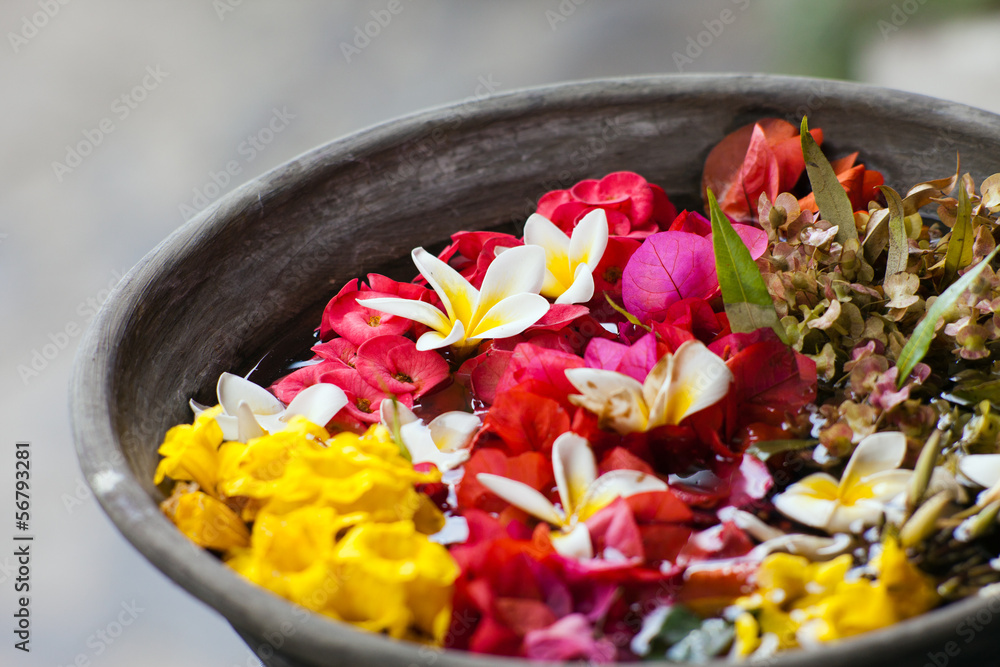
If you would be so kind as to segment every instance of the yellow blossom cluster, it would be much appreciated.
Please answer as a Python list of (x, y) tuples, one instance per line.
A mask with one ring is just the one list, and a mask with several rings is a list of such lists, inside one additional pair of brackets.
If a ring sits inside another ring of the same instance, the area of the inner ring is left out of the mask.
[(294, 416), (286, 429), (244, 442), (225, 441), (215, 417), (222, 409), (216, 407), (199, 415), (193, 424), (170, 428), (159, 451), (162, 456), (153, 480), (158, 484), (168, 477), (179, 482), (161, 507), (181, 531), (200, 546), (220, 551), (229, 566), (250, 580), (304, 607), (365, 629), (420, 641), (442, 643), (450, 621), (452, 586), (460, 571), (446, 549), (427, 538), (442, 528), (445, 517), (414, 485), (439, 481), (439, 472), (417, 472), (383, 426), (374, 426), (362, 435), (346, 432), (331, 436), (324, 428)]
[(826, 562), (813, 563), (803, 557), (782, 553), (772, 554), (763, 561), (756, 575), (757, 591), (751, 595), (737, 599), (735, 604), (744, 610), (737, 618), (735, 653), (741, 657), (748, 657), (761, 645), (763, 636), (774, 635), (780, 649), (840, 639), (887, 626), (928, 611), (937, 605), (938, 597), (931, 579), (911, 564), (897, 540), (889, 538), (883, 545), (882, 551), (870, 564), (875, 579), (865, 576), (851, 577), (852, 556), (843, 555)]

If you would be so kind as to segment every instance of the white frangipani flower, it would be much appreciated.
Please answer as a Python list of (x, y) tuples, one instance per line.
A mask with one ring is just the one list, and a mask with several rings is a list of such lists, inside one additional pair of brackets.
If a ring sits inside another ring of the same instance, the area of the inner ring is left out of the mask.
[(445, 308), (445, 312), (425, 302), (393, 297), (357, 300), (362, 306), (416, 321), (432, 329), (417, 340), (417, 349), (421, 351), (453, 346), (472, 346), (485, 339), (509, 337), (521, 333), (545, 315), (551, 305), (539, 294), (545, 274), (545, 252), (537, 246), (518, 246), (497, 256), (490, 265), (478, 290), (449, 265), (421, 248), (414, 249), (411, 254), (415, 265), (437, 294)]
[[(223, 411), (216, 418), (225, 440), (247, 442), (253, 438), (283, 430), (294, 415), (301, 415), (314, 424), (325, 426), (348, 402), (347, 396), (340, 387), (327, 383), (320, 383), (309, 387), (300, 392), (287, 407), (266, 389), (242, 377), (225, 372), (220, 375), (217, 385), (217, 396)], [(209, 407), (190, 400), (190, 405), (196, 417)]]
[[(900, 432), (882, 432), (867, 436), (858, 444), (839, 481), (827, 473), (814, 473), (793, 484), (784, 492), (774, 497), (774, 506), (788, 517), (806, 525), (824, 530), (829, 533), (857, 532), (878, 522), (882, 514), (895, 509), (893, 501), (904, 495), (914, 471), (899, 468), (906, 454), (906, 437)], [(946, 480), (936, 469), (930, 483), (931, 489), (954, 486), (954, 480)]]
[(685, 418), (721, 400), (728, 391), (733, 376), (721, 358), (712, 352), (701, 342), (692, 340), (684, 343), (672, 354), (668, 354), (659, 360), (642, 384), (630, 376), (610, 370), (586, 368), (567, 369), (565, 376), (582, 394), (569, 396), (570, 401), (597, 414), (602, 426), (607, 426), (621, 434), (647, 431), (665, 425), (677, 425)]
[(397, 427), (402, 442), (409, 452), (413, 464), (428, 462), (433, 464), (442, 472), (457, 468), (470, 458), (469, 446), (475, 434), (482, 425), (480, 418), (468, 412), (454, 411), (442, 413), (425, 425), (410, 409), (398, 402), (386, 400), (381, 403), (380, 411), (381, 421), (390, 431), (395, 432)]
[(572, 237), (568, 236), (553, 223), (539, 214), (532, 214), (525, 223), (523, 239), (526, 245), (540, 246), (544, 249), (546, 266), (544, 283), (540, 291), (541, 295), (554, 299), (557, 304), (587, 303), (593, 296), (595, 287), (593, 274), (607, 247), (609, 232), (606, 212), (601, 209), (595, 209), (584, 216), (572, 231)]
[(1000, 498), (1000, 454), (974, 454), (963, 457), (958, 464), (958, 469), (966, 478), (985, 489), (977, 499), (977, 504), (984, 506)]
[(478, 481), (499, 497), (539, 519), (562, 529), (561, 534), (552, 534), (552, 545), (561, 555), (580, 558), (593, 558), (593, 552), (589, 531), (583, 521), (618, 498), (646, 492), (668, 490), (667, 484), (656, 477), (636, 470), (614, 470), (598, 477), (595, 458), (586, 439), (572, 432), (565, 432), (554, 441), (552, 452), (553, 471), (562, 508), (555, 506), (542, 494), (527, 484), (497, 475), (482, 473), (477, 475)]

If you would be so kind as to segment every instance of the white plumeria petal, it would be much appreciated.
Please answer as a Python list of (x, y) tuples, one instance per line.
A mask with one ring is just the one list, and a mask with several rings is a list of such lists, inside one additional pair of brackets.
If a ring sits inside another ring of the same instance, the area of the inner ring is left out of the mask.
[(761, 559), (770, 553), (781, 552), (803, 556), (814, 562), (829, 560), (848, 551), (855, 541), (848, 534), (839, 533), (829, 537), (801, 534), (792, 534), (782, 535), (765, 541), (752, 550), (750, 556), (754, 559)]
[(570, 401), (589, 410), (597, 415), (601, 424), (606, 424), (622, 434), (646, 430), (648, 413), (643, 396), (643, 386), (633, 378), (617, 372), (601, 369), (577, 368), (565, 370), (565, 376), (581, 394), (568, 396)]
[(290, 402), (281, 418), (286, 423), (294, 416), (298, 415), (319, 426), (324, 426), (349, 402), (346, 394), (339, 386), (328, 383), (318, 383), (303, 390)]
[(594, 558), (592, 540), (588, 527), (583, 523), (577, 523), (570, 532), (562, 533), (553, 532), (550, 537), (552, 545), (556, 552), (567, 558), (586, 559)]
[(434, 418), (427, 426), (434, 443), (441, 452), (456, 452), (462, 450), (466, 450), (471, 443), (473, 437), (482, 425), (480, 418), (474, 414), (460, 411), (449, 411), (441, 414)]
[(596, 512), (609, 504), (619, 497), (627, 497), (641, 493), (668, 490), (667, 484), (653, 475), (634, 470), (620, 469), (607, 472), (599, 477), (589, 488), (581, 501), (576, 513), (580, 521), (586, 520)]
[(460, 342), (466, 339), (464, 324), (459, 320), (457, 320), (451, 325), (451, 328), (447, 335), (434, 331), (429, 331), (421, 335), (416, 344), (416, 351), (424, 351), (443, 348)]
[(562, 433), (552, 444), (552, 463), (554, 476), (564, 511), (568, 515), (573, 514), (580, 505), (589, 488), (597, 478), (597, 465), (592, 451), (586, 439), (572, 432)]
[(486, 473), (479, 473), (476, 477), (479, 482), (497, 496), (541, 520), (554, 525), (561, 526), (565, 524), (565, 518), (546, 497), (533, 488), (521, 482), (497, 475)]
[(412, 260), (422, 275), (426, 278), (441, 300), (446, 310), (449, 319), (453, 320), (457, 319), (467, 323), (471, 321), (475, 305), (479, 301), (480, 293), (465, 278), (449, 265), (421, 248), (415, 248), (411, 254)]
[(602, 209), (595, 209), (584, 216), (573, 230), (569, 245), (569, 259), (571, 266), (578, 268), (578, 265), (585, 265), (591, 274), (602, 258), (608, 244), (609, 230), (606, 212)]
[(958, 469), (962, 474), (977, 485), (987, 488), (994, 486), (1000, 479), (1000, 454), (980, 454), (964, 456), (958, 463)]
[(662, 419), (664, 424), (675, 425), (688, 416), (696, 413), (718, 402), (727, 394), (733, 376), (723, 360), (699, 341), (687, 341), (680, 346), (674, 354), (674, 362), (670, 384), (670, 396), (664, 413), (651, 412), (651, 420)]
[(576, 268), (573, 284), (555, 299), (555, 304), (568, 304), (585, 303), (591, 300), (594, 296), (595, 286), (592, 271), (586, 264), (579, 264)]
[(550, 306), (549, 302), (542, 296), (532, 293), (520, 293), (509, 296), (493, 306), (477, 323), (475, 329), (467, 333), (469, 340), (478, 340), (488, 338), (505, 338), (521, 333), (544, 316)]
[(243, 443), (247, 443), (252, 439), (264, 436), (266, 433), (258, 423), (248, 402), (244, 401), (240, 401), (236, 411), (236, 417), (238, 425), (238, 440)]
[(826, 473), (814, 473), (791, 485), (782, 493), (773, 497), (773, 504), (782, 514), (805, 525), (817, 528), (824, 528), (829, 522), (837, 507), (838, 480)]
[(721, 521), (729, 521), (759, 541), (764, 542), (786, 536), (784, 532), (766, 523), (755, 515), (732, 506), (728, 506), (718, 509), (717, 515)]
[(880, 432), (865, 437), (855, 449), (845, 469), (841, 479), (841, 488), (848, 488), (852, 487), (869, 476), (879, 472), (896, 469), (902, 462), (906, 453), (906, 440), (904, 434), (897, 432)]
[(215, 418), (222, 431), (224, 441), (239, 441), (239, 426), (237, 417), (234, 415), (219, 414)]
[(380, 422), (393, 433), (404, 425), (420, 421), (413, 412), (408, 407), (396, 400), (383, 400), (380, 404)]
[(266, 389), (240, 376), (225, 372), (220, 375), (217, 385), (217, 396), (226, 414), (236, 416), (240, 402), (245, 401), (253, 413), (263, 415), (278, 414), (286, 408), (277, 398)]
[(913, 470), (903, 469), (895, 469), (875, 473), (865, 478), (861, 485), (868, 492), (863, 494), (870, 497), (863, 499), (887, 503), (900, 494), (905, 493), (913, 474)]
[(189, 399), (189, 405), (196, 419), (203, 412), (211, 408), (212, 406), (205, 405), (197, 402), (193, 399)]
[[(496, 315), (492, 313), (496, 307), (510, 298), (531, 295), (537, 297), (543, 283), (546, 264), (544, 250), (536, 246), (527, 245), (512, 248), (496, 257), (487, 270), (483, 280), (473, 314), (469, 320), (469, 337), (483, 336), (486, 331), (497, 326)], [(544, 311), (527, 324), (525, 328), (544, 315)], [(483, 323), (492, 316), (491, 323)], [(500, 334), (505, 337), (513, 334)]]
[(885, 511), (885, 504), (877, 502), (862, 500), (851, 505), (837, 504), (834, 512), (824, 529), (830, 533), (859, 533), (868, 527), (877, 524)]
[(415, 300), (392, 297), (380, 297), (368, 299), (360, 299), (356, 302), (364, 307), (412, 320), (420, 323), (444, 334), (451, 330), (452, 324), (448, 317), (437, 308), (427, 303)]
[(453, 452), (442, 452), (435, 442), (428, 427), (419, 422), (412, 422), (401, 426), (400, 435), (409, 453), (413, 464), (424, 463), (433, 463), (441, 472), (456, 468), (469, 459), (469, 453), (466, 449)]
[(672, 395), (671, 386), (675, 361), (675, 354), (666, 354), (658, 360), (654, 367), (650, 370), (642, 384), (642, 396), (648, 409), (649, 419), (648, 428), (654, 428), (665, 424), (665, 418), (669, 411), (669, 401)]
[(572, 266), (569, 258), (570, 238), (548, 219), (536, 213), (530, 216), (524, 225), (524, 244), (541, 247), (544, 251), (545, 277), (539, 293), (549, 298), (559, 297), (572, 283)]

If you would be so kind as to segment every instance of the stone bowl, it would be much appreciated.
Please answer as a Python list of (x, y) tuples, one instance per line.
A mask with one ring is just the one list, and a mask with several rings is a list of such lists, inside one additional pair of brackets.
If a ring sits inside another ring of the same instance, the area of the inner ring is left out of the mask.
[[(412, 247), (442, 242), (459, 229), (485, 229), (524, 221), (543, 192), (620, 170), (633, 170), (665, 188), (678, 207), (698, 208), (701, 168), (709, 150), (731, 130), (766, 115), (797, 122), (807, 113), (811, 126), (824, 129), (828, 155), (839, 156), (855, 150), (896, 189), (952, 173), (957, 151), (977, 182), (1000, 169), (1000, 117), (977, 109), (917, 95), (835, 81), (755, 75), (663, 76), (588, 81), (515, 92), (416, 114), (320, 146), (244, 185), (168, 237), (134, 267), (109, 298), (81, 341), (71, 385), (71, 410), (77, 450), (85, 476), (106, 513), (135, 548), (175, 582), (224, 616), (268, 666), (364, 665), (438, 667), (508, 664), (517, 661), (427, 648), (360, 631), (306, 611), (246, 581), (187, 540), (157, 509), (162, 493), (152, 484), (158, 445), (170, 425), (190, 421), (189, 397), (214, 403), (214, 385), (221, 371), (249, 372), (281, 333), (312, 330), (326, 302), (346, 280), (406, 257)], [(771, 661), (776, 666), (988, 664), (999, 649), (998, 598), (968, 599), (888, 629), (813, 650), (790, 652)]]

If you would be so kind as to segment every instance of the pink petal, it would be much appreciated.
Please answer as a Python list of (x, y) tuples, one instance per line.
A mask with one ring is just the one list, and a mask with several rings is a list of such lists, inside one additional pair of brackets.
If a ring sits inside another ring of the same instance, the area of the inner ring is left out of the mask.
[[(375, 423), (379, 421), (379, 411), (382, 401), (386, 399), (387, 395), (366, 382), (356, 369), (346, 368), (341, 366), (323, 374), (322, 381), (334, 383), (345, 391), (349, 401), (341, 413), (345, 412), (351, 417), (363, 423)], [(399, 394), (394, 397), (408, 407), (413, 407), (412, 394)]]
[(670, 226), (668, 231), (681, 231), (696, 234), (700, 236), (707, 237), (711, 235), (711, 224), (709, 220), (697, 212), (692, 212), (685, 210), (680, 213), (674, 220)]
[(380, 336), (369, 340), (358, 348), (356, 366), (357, 370), (367, 383), (378, 389), (383, 393), (392, 395), (413, 394), (414, 398), (421, 396), (441, 383), (450, 376), (448, 363), (435, 351), (418, 351), (413, 340), (400, 336)]
[(593, 541), (595, 554), (601, 555), (609, 546), (627, 558), (634, 558), (645, 559), (642, 537), (631, 508), (624, 498), (619, 497), (611, 503), (597, 512), (585, 521)]
[(573, 613), (558, 620), (546, 628), (533, 630), (526, 633), (523, 644), (526, 657), (530, 659), (558, 662), (583, 660), (591, 664), (608, 664), (615, 660), (617, 652), (613, 643), (607, 637), (595, 638), (595, 629), (583, 614)]
[(343, 368), (344, 364), (337, 361), (331, 361), (323, 360), (318, 363), (312, 364), (296, 370), (275, 382), (270, 388), (277, 398), (287, 405), (304, 389), (320, 382), (324, 373), (337, 368)]
[(396, 297), (397, 295), (368, 290), (345, 293), (336, 297), (329, 303), (324, 311), (321, 328), (321, 336), (325, 330), (335, 332), (357, 346), (372, 338), (383, 335), (401, 335), (409, 331), (413, 323), (409, 319), (392, 315), (359, 305), (356, 300), (383, 297)]
[(358, 347), (346, 339), (337, 337), (325, 342), (314, 345), (311, 349), (316, 355), (326, 360), (333, 361), (342, 361), (345, 365), (353, 367), (355, 363)]
[(670, 305), (685, 298), (708, 298), (718, 289), (718, 281), (716, 277), (714, 251), (710, 240), (691, 233), (669, 231), (654, 234), (647, 238), (626, 265), (623, 277), (623, 299), (626, 309), (642, 321), (659, 320)]

